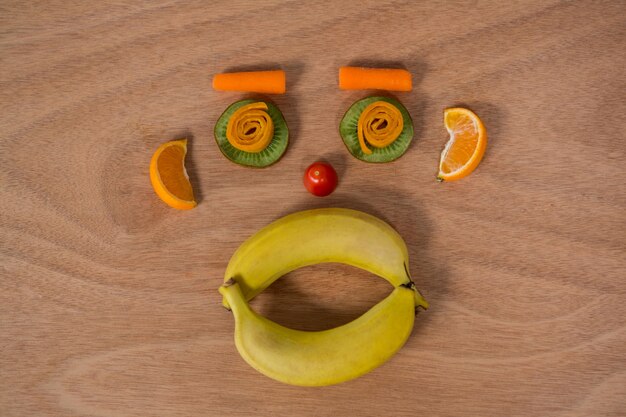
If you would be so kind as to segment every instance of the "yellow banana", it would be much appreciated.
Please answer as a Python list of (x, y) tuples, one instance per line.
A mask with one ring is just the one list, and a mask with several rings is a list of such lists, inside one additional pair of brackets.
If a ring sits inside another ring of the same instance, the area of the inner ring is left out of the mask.
[(339, 383), (355, 378), (372, 370), (387, 360), (402, 347), (410, 334), (414, 323), (415, 298), (413, 289), (401, 286), (394, 289), (392, 293), (356, 320), (344, 325), (329, 330), (312, 332), (295, 330), (284, 327), (259, 315), (250, 309), (238, 284), (233, 280), (220, 287), (220, 291), (225, 297), (230, 305), (236, 320), (235, 341), (238, 351), (248, 364), (267, 376), (287, 384), (306, 386), (321, 386)]
[[(395, 287), (411, 282), (408, 267), (408, 251), (404, 240), (393, 228), (383, 221), (373, 216), (359, 211), (340, 208), (328, 208), (303, 211), (286, 216), (272, 223), (259, 231), (240, 246), (232, 257), (225, 271), (224, 281), (234, 278), (238, 283), (246, 299), (250, 300), (277, 279), (290, 271), (306, 266), (321, 263), (334, 262), (346, 264), (363, 269), (386, 279)], [(427, 303), (416, 290), (416, 304), (427, 308)], [(222, 303), (228, 308), (228, 302), (225, 298)]]
[[(235, 317), (235, 340), (238, 351), (251, 366), (271, 378), (294, 385), (312, 386), (331, 385), (352, 379), (370, 371), (386, 361), (402, 347), (412, 330), (416, 306), (427, 308), (428, 304), (419, 293), (410, 278), (408, 267), (408, 253), (405, 243), (398, 233), (386, 223), (375, 217), (358, 211), (345, 209), (316, 209), (289, 215), (269, 225), (243, 243), (230, 260), (225, 273), (225, 283), (218, 289), (224, 298), (223, 303), (232, 310)], [(359, 318), (345, 325), (325, 331), (309, 332), (289, 329), (260, 316), (250, 308), (247, 301), (256, 295), (285, 273), (303, 266), (324, 262), (338, 262), (361, 268), (383, 277), (393, 285), (394, 289), (391, 294)]]

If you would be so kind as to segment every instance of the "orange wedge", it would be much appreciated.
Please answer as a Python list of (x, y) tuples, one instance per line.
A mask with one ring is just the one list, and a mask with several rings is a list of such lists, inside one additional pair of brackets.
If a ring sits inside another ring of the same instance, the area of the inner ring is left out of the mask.
[(181, 139), (168, 142), (161, 145), (156, 151), (152, 157), (150, 165), (150, 177), (152, 185), (157, 195), (168, 205), (176, 209), (187, 210), (194, 208), (197, 204), (194, 198), (193, 191), (189, 178), (184, 165), (184, 162), (187, 151), (187, 139)]
[(487, 143), (487, 132), (482, 122), (478, 116), (470, 110), (463, 108), (449, 108), (444, 111), (444, 123), (450, 137), (441, 155), (439, 171), (437, 178), (441, 181), (452, 181), (460, 179), (470, 174), (479, 164), (484, 154)]

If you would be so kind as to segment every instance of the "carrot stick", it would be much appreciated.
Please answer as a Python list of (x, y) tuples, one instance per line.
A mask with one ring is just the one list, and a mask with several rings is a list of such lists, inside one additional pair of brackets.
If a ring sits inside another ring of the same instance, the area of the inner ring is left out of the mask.
[(402, 69), (363, 68), (359, 67), (349, 67), (345, 66), (339, 68), (339, 88), (345, 90), (368, 89), (374, 89), (398, 91), (412, 91), (412, 80), (410, 72)]
[(245, 72), (223, 73), (214, 75), (212, 85), (215, 90), (224, 91), (240, 91), (273, 94), (284, 94), (286, 89), (285, 85), (286, 81), (285, 72), (282, 70), (275, 70), (271, 71), (257, 71)]

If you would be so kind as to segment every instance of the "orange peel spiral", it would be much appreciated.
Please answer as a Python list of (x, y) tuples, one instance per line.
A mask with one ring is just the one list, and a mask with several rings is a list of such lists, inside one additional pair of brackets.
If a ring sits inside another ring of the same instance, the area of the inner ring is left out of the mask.
[(268, 112), (268, 107), (266, 103), (262, 102), (256, 102), (241, 107), (234, 112), (230, 118), (227, 126), (226, 135), (228, 142), (235, 148), (246, 152), (257, 153), (263, 151), (269, 144), (273, 138), (274, 130), (274, 124)]
[(368, 144), (376, 148), (384, 148), (394, 142), (399, 136), (403, 129), (403, 116), (397, 107), (390, 103), (383, 101), (376, 101), (365, 108), (359, 117), (357, 129), (359, 143), (362, 151), (366, 154), (372, 154), (372, 150), (366, 145)]

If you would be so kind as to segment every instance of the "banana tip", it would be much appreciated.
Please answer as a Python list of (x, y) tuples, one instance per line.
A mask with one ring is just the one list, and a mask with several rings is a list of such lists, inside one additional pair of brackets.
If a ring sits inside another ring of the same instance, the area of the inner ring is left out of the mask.
[(230, 279), (223, 283), (218, 289), (219, 293), (223, 295), (224, 296), (226, 296), (226, 288), (227, 288), (237, 283), (236, 282), (233, 278), (230, 278)]

